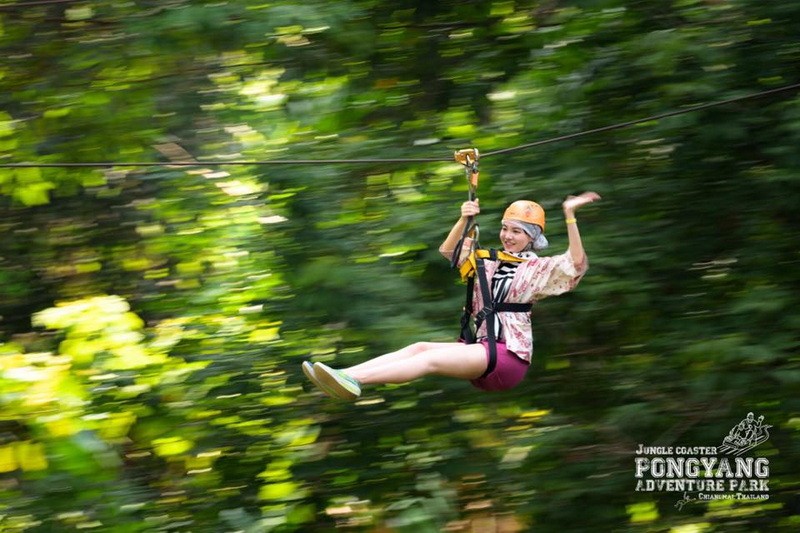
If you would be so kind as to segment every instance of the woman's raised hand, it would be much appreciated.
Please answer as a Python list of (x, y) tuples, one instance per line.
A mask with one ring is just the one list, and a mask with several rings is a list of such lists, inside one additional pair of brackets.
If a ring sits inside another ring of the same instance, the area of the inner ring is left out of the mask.
[(576, 196), (568, 196), (562, 204), (563, 209), (565, 213), (574, 213), (574, 211), (586, 204), (591, 203), (601, 198), (596, 192), (588, 191)]
[(466, 218), (467, 217), (474, 216), (480, 213), (479, 200), (477, 199), (474, 201), (468, 201), (464, 202), (461, 206), (461, 216)]

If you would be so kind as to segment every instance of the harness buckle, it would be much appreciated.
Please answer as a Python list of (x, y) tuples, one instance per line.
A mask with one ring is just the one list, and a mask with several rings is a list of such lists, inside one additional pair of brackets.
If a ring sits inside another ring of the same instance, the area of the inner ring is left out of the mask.
[(484, 306), (481, 310), (477, 312), (475, 316), (477, 321), (484, 321), (486, 317), (495, 313), (495, 309), (494, 306)]

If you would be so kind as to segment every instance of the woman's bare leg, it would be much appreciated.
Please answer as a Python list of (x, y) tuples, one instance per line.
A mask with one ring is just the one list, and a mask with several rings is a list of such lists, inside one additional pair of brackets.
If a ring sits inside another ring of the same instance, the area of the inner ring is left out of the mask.
[(361, 365), (343, 370), (346, 374), (364, 384), (406, 383), (429, 374), (433, 374), (469, 380), (478, 378), (485, 372), (488, 363), (484, 346), (480, 344), (446, 343), (439, 343), (438, 347), (423, 351), (411, 356), (400, 357), (385, 359), (385, 364), (363, 367)]
[(410, 357), (415, 356), (426, 351), (450, 346), (455, 343), (418, 342), (407, 346), (399, 350), (382, 355), (342, 370), (351, 376), (353, 372), (359, 373), (364, 371), (391, 363)]

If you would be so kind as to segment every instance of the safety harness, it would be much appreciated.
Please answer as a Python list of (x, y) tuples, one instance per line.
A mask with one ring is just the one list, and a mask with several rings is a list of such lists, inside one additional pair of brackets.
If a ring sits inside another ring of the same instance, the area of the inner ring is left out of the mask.
[[(451, 262), (452, 267), (456, 267), (467, 237), (472, 235), (473, 241), (472, 246), (473, 250), (465, 261), (459, 268), (462, 280), (467, 282), (466, 300), (461, 321), (460, 340), (468, 344), (477, 343), (477, 333), (484, 322), (486, 323), (487, 340), (489, 351), (489, 359), (486, 371), (481, 377), (488, 376), (497, 366), (497, 334), (494, 320), (496, 313), (509, 312), (529, 312), (533, 305), (529, 303), (517, 303), (497, 302), (493, 299), (489, 281), (486, 274), (485, 260), (511, 262), (522, 262), (526, 260), (504, 252), (493, 249), (481, 249), (478, 242), (479, 228), (473, 217), (468, 218), (463, 233), (457, 244)], [(479, 155), (477, 149), (468, 149), (455, 152), (455, 160), (465, 165), (469, 190), (469, 199), (474, 202), (478, 179), (478, 170), (477, 161)], [(475, 314), (473, 323), (473, 295), (476, 276), (484, 307)]]
[[(467, 260), (460, 269), (462, 276), (467, 282), (467, 290), (464, 311), (461, 320), (461, 328), (460, 339), (467, 344), (477, 343), (477, 333), (482, 324), (486, 323), (487, 340), (489, 351), (489, 359), (487, 369), (481, 377), (487, 376), (495, 369), (497, 362), (497, 335), (494, 318), (496, 313), (507, 312), (529, 312), (533, 305), (529, 303), (519, 303), (497, 302), (493, 299), (486, 273), (485, 260), (499, 261), (521, 262), (525, 260), (498, 250), (490, 249), (479, 249), (472, 252)], [(473, 315), (473, 297), (474, 287), (476, 276), (484, 307), (474, 315), (474, 327), (471, 323)]]

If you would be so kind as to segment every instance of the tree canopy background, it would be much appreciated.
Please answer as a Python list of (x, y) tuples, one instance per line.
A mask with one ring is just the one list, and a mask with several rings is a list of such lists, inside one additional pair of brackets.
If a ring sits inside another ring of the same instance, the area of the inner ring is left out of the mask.
[[(746, 0), (588, 1), (224, 1), (129, 1), (0, 3), (0, 163), (117, 163), (103, 168), (0, 168), (0, 531), (328, 531), (794, 531), (800, 523), (800, 363), (797, 195), (800, 191), (800, 101), (796, 92), (744, 101), (586, 137), (485, 158), (481, 163), (482, 242), (491, 246), (502, 209), (512, 200), (529, 197), (545, 206), (553, 254), (567, 246), (559, 205), (567, 194), (596, 189), (604, 200), (578, 214), (591, 269), (575, 292), (537, 305), (533, 313), (536, 357), (524, 384), (508, 394), (484, 394), (459, 381), (431, 378), (408, 385), (370, 388), (356, 405), (331, 401), (304, 383), (299, 362), (310, 358), (344, 366), (419, 340), (453, 340), (464, 290), (437, 251), (467, 193), (462, 169), (455, 162), (176, 167), (170, 161), (449, 157), (455, 149), (477, 146), (482, 153), (797, 83), (800, 60), (800, 3)], [(770, 460), (769, 501), (693, 501), (677, 510), (678, 493), (635, 491), (634, 458), (638, 445), (715, 446), (748, 411), (764, 416), (772, 437), (752, 452)], [(164, 163), (150, 168), (125, 164), (143, 161)]]

